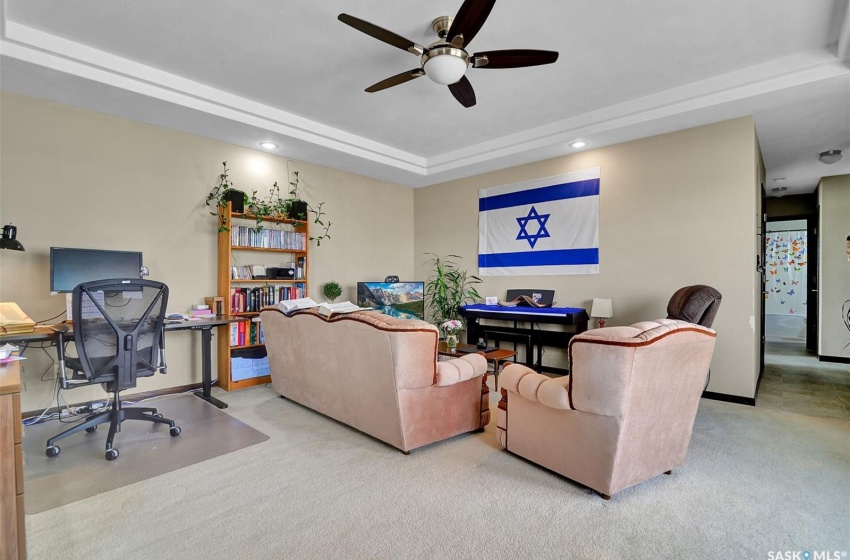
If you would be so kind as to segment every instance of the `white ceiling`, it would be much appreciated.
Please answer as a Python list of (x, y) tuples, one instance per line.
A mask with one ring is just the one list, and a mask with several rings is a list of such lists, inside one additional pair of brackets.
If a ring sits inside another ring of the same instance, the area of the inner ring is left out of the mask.
[[(846, 0), (793, 0), (609, 1), (499, 0), (469, 51), (528, 48), (560, 51), (557, 64), (510, 70), (471, 69), (466, 73), (476, 90), (478, 105), (465, 110), (444, 87), (422, 78), (372, 95), (362, 89), (384, 78), (419, 66), (418, 58), (343, 25), (336, 16), (344, 11), (425, 45), (436, 39), (429, 25), (436, 16), (456, 14), (462, 0), (403, 1), (353, 0), (181, 0), (5, 0), (0, 55), (0, 87), (258, 149), (259, 140), (273, 140), (283, 155), (416, 187), (564, 154), (574, 139), (587, 140), (587, 149), (748, 114), (754, 115), (768, 173), (768, 188), (781, 184), (791, 193), (812, 191), (821, 176), (850, 173), (850, 17)], [(829, 166), (817, 162), (817, 153), (835, 148), (848, 151), (842, 162)]]

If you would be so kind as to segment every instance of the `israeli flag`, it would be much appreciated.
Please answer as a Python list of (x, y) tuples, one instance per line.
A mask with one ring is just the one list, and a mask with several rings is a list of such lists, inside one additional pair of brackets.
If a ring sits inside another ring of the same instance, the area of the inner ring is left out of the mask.
[(599, 273), (598, 223), (600, 167), (572, 173), (479, 190), (479, 276), (593, 274)]

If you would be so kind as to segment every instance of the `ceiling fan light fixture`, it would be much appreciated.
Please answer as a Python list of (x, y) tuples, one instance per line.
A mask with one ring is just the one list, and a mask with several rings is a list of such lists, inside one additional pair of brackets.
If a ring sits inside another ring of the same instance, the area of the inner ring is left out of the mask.
[(430, 50), (422, 57), (423, 68), (426, 74), (433, 82), (443, 85), (449, 85), (458, 82), (464, 75), (468, 66), (468, 56), (465, 51), (451, 47), (438, 47)]
[(836, 149), (826, 151), (819, 154), (819, 161), (825, 164), (833, 164), (837, 162), (842, 159), (842, 155), (841, 150)]

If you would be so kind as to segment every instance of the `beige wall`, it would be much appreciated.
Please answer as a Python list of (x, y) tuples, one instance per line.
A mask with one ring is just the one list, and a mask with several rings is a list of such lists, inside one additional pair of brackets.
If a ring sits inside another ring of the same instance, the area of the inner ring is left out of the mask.
[[(170, 288), (169, 310), (182, 311), (216, 292), (216, 221), (202, 205), (206, 194), (215, 183), (222, 161), (227, 161), (236, 187), (265, 193), (274, 181), (287, 184), (286, 158), (93, 112), (4, 92), (0, 94), (0, 221), (15, 224), (26, 252), (0, 251), (0, 301), (15, 301), (36, 321), (65, 312), (65, 297), (49, 295), (49, 247), (55, 246), (142, 251), (152, 279), (164, 281)], [(334, 278), (344, 287), (344, 298), (354, 298), (356, 281), (382, 279), (389, 273), (408, 278), (413, 276), (413, 191), (407, 188), (296, 161), (301, 178), (301, 195), (310, 202), (326, 201), (327, 216), (332, 222), (331, 239), (311, 248), (310, 277), (312, 295), (319, 296), (321, 283)], [(167, 341), (169, 374), (141, 381), (139, 391), (200, 382), (200, 339), (190, 332), (171, 333)], [(46, 408), (54, 394), (53, 383), (39, 380), (50, 362), (42, 351), (30, 348), (27, 353), (23, 410)], [(103, 397), (104, 393), (95, 387), (66, 392), (66, 400), (74, 402)]]
[[(760, 283), (755, 268), (759, 168), (753, 119), (747, 117), (534, 163), (417, 190), (415, 194), (415, 276), (428, 277), (425, 252), (460, 255), (471, 274), (477, 274), (478, 225), (477, 204), (479, 189), (601, 166), (601, 192), (599, 224), (600, 268), (599, 275), (510, 277), (486, 277), (480, 293), (504, 298), (507, 288), (555, 289), (558, 304), (589, 308), (592, 297), (613, 298), (615, 316), (609, 325), (630, 324), (639, 320), (666, 316), (666, 304), (676, 288), (701, 282), (716, 287), (724, 298), (714, 326), (719, 335), (711, 372), (710, 391), (753, 398), (757, 376), (758, 320), (756, 296), (760, 298)], [(567, 360), (560, 351), (548, 350), (543, 364), (564, 367)]]
[(845, 302), (850, 301), (850, 262), (848, 262), (847, 246), (850, 233), (850, 174), (821, 178), (818, 190), (820, 207), (819, 248), (819, 319), (818, 354), (822, 356), (850, 358), (850, 332), (845, 322), (846, 316), (842, 317), (842, 310), (846, 311)]

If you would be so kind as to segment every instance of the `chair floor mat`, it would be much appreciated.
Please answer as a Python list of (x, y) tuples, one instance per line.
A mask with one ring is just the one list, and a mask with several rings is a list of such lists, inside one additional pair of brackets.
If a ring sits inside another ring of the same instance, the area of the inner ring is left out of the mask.
[(108, 462), (104, 456), (108, 424), (103, 424), (93, 433), (77, 433), (57, 442), (61, 449), (59, 456), (48, 458), (45, 454), (46, 440), (72, 425), (51, 421), (25, 428), (24, 442), (25, 510), (27, 514), (34, 514), (77, 501), (266, 441), (269, 437), (192, 394), (182, 394), (163, 397), (141, 403), (140, 407), (154, 407), (165, 417), (175, 421), (183, 432), (177, 437), (170, 437), (168, 425), (136, 421), (125, 421), (113, 444), (119, 451), (119, 458)]

